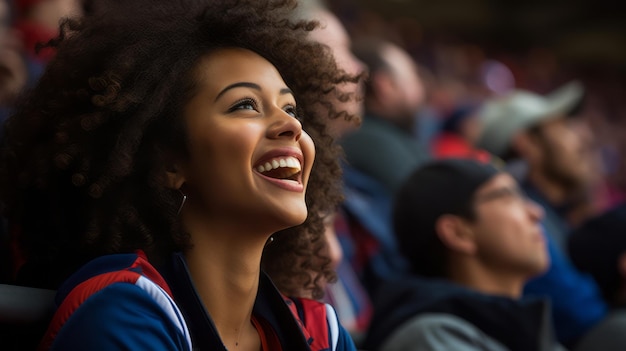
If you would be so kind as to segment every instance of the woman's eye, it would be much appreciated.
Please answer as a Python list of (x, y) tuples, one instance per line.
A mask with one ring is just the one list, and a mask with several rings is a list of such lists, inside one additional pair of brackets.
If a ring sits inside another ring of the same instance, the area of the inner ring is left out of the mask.
[(299, 120), (300, 120), (300, 116), (299, 118), (296, 107), (292, 105), (289, 105), (285, 107), (284, 110), (287, 114)]
[(234, 104), (229, 110), (229, 112), (232, 112), (236, 110), (257, 110), (257, 102), (252, 99), (247, 98), (239, 101)]

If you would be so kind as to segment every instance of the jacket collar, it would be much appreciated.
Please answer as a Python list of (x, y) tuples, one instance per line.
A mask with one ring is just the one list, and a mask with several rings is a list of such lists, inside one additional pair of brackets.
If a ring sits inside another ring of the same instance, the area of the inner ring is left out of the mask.
[[(226, 350), (220, 338), (217, 330), (210, 316), (204, 307), (196, 291), (183, 255), (178, 253), (173, 255), (171, 265), (163, 270), (163, 274), (172, 291), (175, 301), (182, 312), (190, 332), (194, 349), (207, 350)], [(310, 350), (302, 332), (299, 326), (282, 296), (265, 272), (261, 272), (257, 296), (253, 310), (253, 314), (266, 320), (276, 333), (281, 343), (283, 350)]]

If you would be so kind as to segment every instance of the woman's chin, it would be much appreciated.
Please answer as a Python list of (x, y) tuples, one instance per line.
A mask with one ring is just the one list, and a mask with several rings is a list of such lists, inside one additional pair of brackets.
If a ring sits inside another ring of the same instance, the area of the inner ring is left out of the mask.
[(282, 215), (281, 217), (281, 221), (283, 224), (282, 228), (279, 230), (282, 230), (297, 226), (302, 224), (306, 221), (307, 217), (307, 211), (294, 211), (290, 213)]

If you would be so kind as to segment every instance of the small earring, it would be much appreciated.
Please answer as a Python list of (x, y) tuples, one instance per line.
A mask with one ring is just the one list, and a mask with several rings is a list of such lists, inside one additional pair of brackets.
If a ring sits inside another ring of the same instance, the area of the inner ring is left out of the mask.
[(274, 240), (273, 236), (270, 236), (266, 242), (265, 246), (267, 246), (273, 242)]
[(186, 203), (187, 197), (187, 195), (183, 193), (179, 188), (178, 190), (182, 196), (182, 200), (178, 210), (177, 212), (177, 216), (179, 216), (185, 203)]

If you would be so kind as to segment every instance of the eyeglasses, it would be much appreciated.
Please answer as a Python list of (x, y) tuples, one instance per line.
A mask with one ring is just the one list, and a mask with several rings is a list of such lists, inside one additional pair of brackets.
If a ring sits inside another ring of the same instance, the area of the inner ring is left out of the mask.
[(499, 188), (481, 195), (475, 198), (474, 201), (475, 204), (479, 204), (502, 198), (510, 198), (517, 199), (525, 201), (529, 198), (527, 196), (523, 190), (516, 186), (514, 187), (505, 187)]

